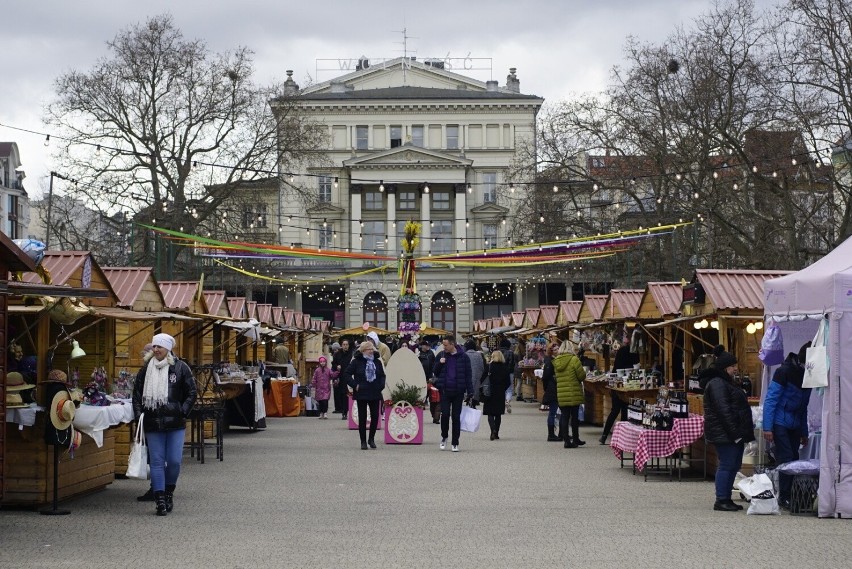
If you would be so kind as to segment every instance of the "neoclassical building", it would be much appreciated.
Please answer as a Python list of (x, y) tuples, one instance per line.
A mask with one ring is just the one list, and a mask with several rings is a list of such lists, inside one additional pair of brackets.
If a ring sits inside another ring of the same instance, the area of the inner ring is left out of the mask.
[[(309, 116), (327, 126), (327, 148), (317, 149), (324, 157), (321, 164), (309, 164), (298, 172), (281, 171), (280, 243), (359, 252), (398, 259), (400, 239), (406, 220), (422, 222), (419, 256), (506, 246), (507, 230), (519, 200), (524, 200), (528, 180), (512, 180), (523, 147), (533, 144), (537, 113), (544, 101), (541, 97), (523, 94), (514, 67), (501, 87), (497, 81), (482, 82), (430, 64), (403, 57), (373, 65), (362, 59), (356, 71), (300, 90), (288, 73), (287, 88)], [(418, 265), (418, 288), (423, 300), (422, 320), (434, 326), (460, 331), (471, 331), (473, 320), (539, 303), (537, 297), (526, 304), (523, 293), (510, 284), (523, 276), (523, 269), (474, 269), (423, 264)], [(354, 326), (365, 322), (395, 330), (397, 322), (396, 301), (400, 283), (394, 268), (286, 293), (279, 303), (332, 319), (336, 326)], [(286, 268), (294, 277), (327, 278), (364, 271), (387, 262), (367, 260), (354, 263), (312, 260), (292, 260)], [(343, 299), (343, 306), (325, 308), (317, 302), (332, 298)]]

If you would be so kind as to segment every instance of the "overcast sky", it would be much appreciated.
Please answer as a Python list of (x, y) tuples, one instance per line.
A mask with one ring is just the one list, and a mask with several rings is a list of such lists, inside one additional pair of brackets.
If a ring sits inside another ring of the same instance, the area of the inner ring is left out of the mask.
[[(475, 61), (476, 66), (489, 66), (492, 70), (469, 72), (477, 80), (497, 79), (504, 86), (509, 67), (516, 67), (522, 93), (538, 95), (551, 102), (569, 98), (575, 93), (604, 89), (612, 66), (620, 63), (624, 42), (630, 34), (645, 42), (659, 43), (681, 25), (690, 26), (693, 19), (710, 8), (712, 0), (497, 0), (413, 2), (409, 0), (379, 1), (324, 0), (315, 2), (288, 0), (199, 1), (149, 0), (145, 2), (117, 0), (13, 0), (5, 5), (1, 37), (4, 57), (0, 95), (0, 123), (47, 133), (42, 121), (43, 109), (53, 96), (53, 80), (68, 69), (88, 70), (98, 58), (107, 54), (105, 43), (120, 30), (156, 14), (170, 13), (187, 38), (204, 39), (215, 52), (243, 45), (253, 49), (260, 83), (285, 78), (285, 70), (292, 69), (297, 82), (304, 86), (309, 77), (322, 82), (337, 74), (316, 69), (338, 66), (336, 62), (316, 62), (320, 59), (377, 58), (402, 56), (402, 29), (407, 28), (409, 54), (421, 59), (428, 57), (490, 58), (491, 62)], [(34, 198), (46, 191), (52, 148), (43, 146), (44, 138), (0, 127), (0, 141), (17, 141), (27, 176), (25, 187)], [(759, 5), (769, 5), (772, 0), (758, 0)]]

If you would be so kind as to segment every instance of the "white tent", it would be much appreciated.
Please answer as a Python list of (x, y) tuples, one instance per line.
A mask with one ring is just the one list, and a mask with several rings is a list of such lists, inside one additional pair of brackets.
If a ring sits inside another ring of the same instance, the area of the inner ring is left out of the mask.
[(808, 267), (790, 275), (766, 281), (764, 285), (764, 306), (767, 321), (774, 320), (781, 328), (785, 352), (797, 351), (802, 344), (813, 337), (820, 322), (826, 317), (829, 321), (828, 349), (830, 364), (829, 385), (824, 392), (821, 417), (820, 470), (818, 514), (822, 517), (852, 517), (852, 237), (824, 257)]

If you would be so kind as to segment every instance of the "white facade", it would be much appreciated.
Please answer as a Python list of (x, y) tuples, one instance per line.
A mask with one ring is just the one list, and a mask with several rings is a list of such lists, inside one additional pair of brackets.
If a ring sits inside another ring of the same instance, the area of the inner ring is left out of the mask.
[(18, 239), (27, 237), (27, 231), (30, 221), (30, 212), (28, 196), (23, 185), (25, 175), (21, 167), (21, 160), (17, 145), (13, 142), (0, 142), (0, 230), (12, 239)]
[[(281, 243), (352, 251), (398, 258), (400, 235), (407, 219), (423, 223), (418, 256), (506, 246), (507, 227), (512, 223), (513, 205), (524, 198), (527, 180), (511, 180), (520, 147), (534, 139), (536, 115), (544, 99), (521, 94), (514, 68), (507, 78), (507, 86), (499, 87), (496, 81), (485, 83), (401, 57), (301, 90), (289, 79), (288, 84), (309, 116), (327, 126), (327, 148), (321, 149), (328, 159), (322, 166), (310, 165), (297, 173), (281, 172), (282, 179), (309, 191), (317, 197), (308, 204), (290, 194), (286, 181), (282, 190)], [(423, 321), (431, 325), (432, 296), (452, 294), (456, 302), (453, 326), (456, 331), (471, 331), (474, 314), (471, 289), (474, 283), (508, 282), (522, 270), (453, 268), (418, 265), (418, 290), (423, 300)], [(363, 303), (365, 295), (376, 289), (387, 297), (387, 328), (395, 329), (399, 281), (394, 269), (340, 282), (348, 289), (346, 326), (358, 325), (364, 320)], [(330, 276), (356, 272), (377, 265), (370, 260), (358, 263), (296, 262), (292, 268), (298, 276)], [(520, 297), (509, 300), (517, 310), (524, 304)], [(301, 305), (297, 297), (290, 304)]]

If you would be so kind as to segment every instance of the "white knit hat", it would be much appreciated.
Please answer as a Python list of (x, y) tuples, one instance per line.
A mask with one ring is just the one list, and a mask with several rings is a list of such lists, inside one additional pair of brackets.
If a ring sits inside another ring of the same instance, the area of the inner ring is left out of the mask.
[(151, 343), (155, 346), (159, 346), (164, 348), (171, 352), (173, 350), (175, 343), (175, 339), (171, 336), (167, 334), (161, 333), (154, 336)]

